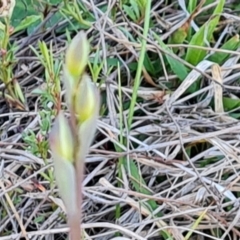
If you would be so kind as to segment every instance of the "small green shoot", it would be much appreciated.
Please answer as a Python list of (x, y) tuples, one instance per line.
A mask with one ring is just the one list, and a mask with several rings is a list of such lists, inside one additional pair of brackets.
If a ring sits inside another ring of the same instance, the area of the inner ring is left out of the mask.
[(50, 42), (49, 50), (45, 42), (39, 42), (39, 51), (36, 49), (32, 47), (31, 48), (41, 62), (44, 67), (45, 71), (45, 73), (46, 85), (45, 90), (38, 88), (36, 89), (31, 93), (36, 94), (40, 94), (42, 97), (42, 101), (45, 108), (46, 110), (48, 102), (53, 102), (54, 104), (55, 110), (59, 110), (61, 103), (61, 94), (60, 77), (60, 73), (61, 67), (62, 65), (60, 61), (56, 60), (53, 53), (53, 49), (52, 42)]
[(1, 35), (0, 44), (0, 50), (1, 48), (0, 57), (0, 77), (1, 81), (5, 84), (5, 88), (6, 90), (3, 96), (8, 103), (9, 103), (10, 107), (14, 107), (18, 109), (23, 110), (27, 109), (25, 98), (21, 88), (17, 80), (14, 76), (13, 70), (16, 63), (15, 54), (16, 48), (15, 44), (10, 44), (9, 41), (10, 37), (13, 32), (13, 29), (11, 25), (11, 18), (13, 10), (15, 6), (15, 0), (11, 0), (9, 3), (3, 2), (1, 8), (2, 12), (0, 12), (0, 18), (3, 18), (3, 22), (1, 22), (0, 29), (0, 37)]

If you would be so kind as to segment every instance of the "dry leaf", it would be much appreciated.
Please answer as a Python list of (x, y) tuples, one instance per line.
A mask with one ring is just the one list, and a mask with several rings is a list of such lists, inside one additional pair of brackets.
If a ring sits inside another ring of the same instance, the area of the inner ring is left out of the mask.
[(221, 69), (218, 64), (214, 64), (212, 67), (212, 74), (213, 78), (218, 82), (213, 82), (214, 86), (214, 94), (215, 112), (218, 113), (222, 113), (224, 112), (222, 99), (223, 95), (222, 84), (223, 83)]

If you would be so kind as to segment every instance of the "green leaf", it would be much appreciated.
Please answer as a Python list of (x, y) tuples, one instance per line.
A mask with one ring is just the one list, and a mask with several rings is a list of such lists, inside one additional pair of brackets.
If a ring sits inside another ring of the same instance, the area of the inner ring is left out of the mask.
[[(188, 6), (187, 8), (189, 13), (191, 14), (193, 12), (197, 5), (197, 0), (191, 0), (190, 2), (189, 0)], [(187, 39), (189, 41), (191, 40), (192, 34), (192, 29), (191, 26), (188, 30)]]
[[(125, 158), (124, 157), (123, 163), (129, 174), (132, 180), (131, 182), (136, 190), (136, 191), (147, 195), (151, 195), (152, 193), (146, 188), (146, 184), (144, 180), (140, 174), (139, 175), (139, 171), (136, 165), (131, 158), (129, 161)], [(147, 201), (148, 205), (147, 206), (145, 205), (151, 212), (157, 209), (158, 205), (157, 204), (154, 200), (149, 200)], [(159, 217), (163, 215), (161, 214), (159, 214)], [(149, 208), (150, 206), (150, 210)]]
[(240, 107), (240, 99), (235, 99), (227, 97), (223, 97), (223, 104), (225, 111), (235, 110), (233, 109)]
[(126, 5), (124, 5), (123, 8), (124, 10), (131, 19), (132, 20), (135, 22), (137, 19), (137, 17), (133, 11), (132, 8)]
[[(222, 13), (225, 2), (225, 0), (219, 0), (219, 2), (213, 13), (213, 18), (209, 21), (206, 22), (192, 38), (189, 44), (190, 45), (202, 46), (206, 46), (205, 40), (206, 41), (210, 41), (213, 35), (213, 33), (218, 23), (219, 23), (220, 15)], [(206, 50), (197, 49), (193, 48), (188, 48), (185, 60), (195, 66), (201, 61), (202, 61), (207, 54)]]
[(145, 10), (147, 2), (147, 0), (136, 0), (136, 1), (138, 5), (141, 9), (143, 12)]
[[(240, 46), (239, 35), (235, 35), (222, 45), (220, 49), (228, 50), (233, 51), (234, 51)], [(222, 65), (227, 59), (230, 55), (229, 53), (221, 52), (216, 52), (214, 53), (208, 57), (208, 60), (219, 64), (220, 65)]]
[[(146, 186), (147, 186), (146, 183), (139, 172), (139, 170), (135, 163), (134, 164), (133, 159), (130, 159), (129, 161), (125, 158), (123, 158), (123, 164), (131, 178), (131, 182), (136, 190), (137, 192), (142, 193), (148, 195), (152, 195), (152, 193), (148, 190)], [(142, 203), (151, 213), (156, 210), (159, 206), (154, 200), (149, 200), (143, 203)], [(161, 233), (165, 240), (166, 239), (173, 240), (169, 233), (167, 231), (163, 230), (162, 229)], [(163, 216), (164, 215), (160, 212), (159, 212), (154, 216), (159, 217)]]
[(56, 12), (47, 22), (45, 27), (47, 28), (51, 28), (52, 27), (56, 24), (62, 21), (62, 17), (63, 19), (61, 12)]
[(171, 44), (179, 44), (183, 43), (187, 36), (187, 32), (185, 31), (188, 29), (184, 28), (181, 27), (175, 31), (170, 37), (168, 43)]
[(14, 9), (13, 14), (11, 18), (11, 23), (15, 29), (16, 28), (17, 28), (21, 22), (25, 18), (28, 16), (33, 15), (37, 15), (40, 13), (35, 10), (38, 4), (37, 5), (32, 3), (32, 0), (25, 0), (23, 1), (16, 1), (16, 4)]
[(110, 67), (114, 67), (112, 66), (117, 67), (118, 65), (119, 63), (121, 67), (122, 65), (122, 64), (119, 59), (115, 58), (107, 58), (107, 66)]
[(136, 19), (137, 20), (140, 18), (139, 3), (134, 0), (130, 0), (131, 5), (134, 13), (135, 13)]
[(144, 61), (144, 65), (147, 71), (151, 73), (151, 74), (155, 74), (155, 69), (147, 53), (145, 55)]
[(197, 5), (197, 0), (190, 0), (188, 4), (187, 10), (188, 8), (189, 13), (192, 13), (196, 7)]
[(34, 223), (42, 223), (44, 221), (45, 217), (43, 216), (39, 216), (34, 219)]
[(240, 119), (240, 113), (230, 113), (229, 116), (236, 119)]
[(19, 31), (23, 30), (27, 28), (31, 25), (42, 18), (41, 17), (40, 15), (30, 15), (32, 16), (28, 16), (21, 21), (20, 23), (14, 30), (15, 33)]
[[(183, 81), (186, 77), (188, 75), (188, 71), (186, 67), (179, 61), (166, 54), (167, 55), (165, 55), (168, 62), (171, 67), (172, 71), (178, 76), (181, 81)], [(174, 54), (172, 50), (167, 46), (164, 43), (155, 33), (154, 36), (158, 43), (163, 49), (172, 54)]]

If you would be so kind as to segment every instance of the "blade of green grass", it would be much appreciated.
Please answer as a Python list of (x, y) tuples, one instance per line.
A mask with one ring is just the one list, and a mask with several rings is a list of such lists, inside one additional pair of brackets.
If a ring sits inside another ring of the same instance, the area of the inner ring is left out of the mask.
[[(190, 14), (193, 12), (197, 5), (197, 0), (193, 0), (189, 1), (189, 3), (187, 9)], [(192, 28), (190, 27), (188, 31), (187, 38), (189, 42), (191, 40), (192, 32)]]
[[(184, 42), (188, 35), (188, 40), (192, 39), (191, 38), (191, 35), (188, 34), (191, 34), (191, 23), (196, 16), (200, 11), (202, 7), (205, 2), (205, 0), (201, 0), (197, 6), (197, 1), (192, 1), (189, 3), (189, 7), (191, 8), (190, 14), (189, 16), (181, 26), (172, 34), (171, 35), (168, 41), (169, 44), (180, 44)], [(176, 52), (178, 51), (178, 48), (173, 48), (173, 51)], [(183, 6), (185, 7), (184, 3)]]
[[(189, 45), (205, 46), (206, 45), (205, 41), (210, 41), (213, 35), (213, 33), (218, 23), (219, 23), (220, 15), (222, 13), (225, 2), (225, 0), (219, 0), (219, 2), (213, 13), (213, 18), (209, 21), (204, 24), (199, 30), (199, 31), (195, 33), (190, 42)], [(185, 60), (189, 63), (196, 66), (200, 61), (202, 61), (207, 54), (207, 51), (205, 50), (190, 48), (188, 48)]]
[[(222, 45), (220, 49), (228, 50), (233, 51), (234, 51), (240, 46), (239, 35), (235, 35)], [(209, 56), (208, 60), (220, 64), (218, 65), (222, 65), (227, 59), (230, 55), (229, 53), (223, 52), (216, 52)]]
[[(130, 131), (133, 119), (134, 113), (134, 108), (136, 104), (137, 96), (137, 92), (139, 88), (141, 81), (141, 76), (143, 68), (144, 60), (146, 51), (147, 37), (149, 29), (151, 6), (151, 1), (147, 1), (145, 12), (144, 25), (142, 44), (136, 75), (134, 83), (133, 92), (130, 104), (129, 113), (127, 121), (127, 127)], [(144, 194), (151, 195), (152, 193), (147, 189), (145, 181), (144, 181), (138, 168), (132, 159), (131, 158), (129, 162), (125, 156), (123, 159), (123, 164), (126, 169), (128, 174), (129, 174), (131, 181), (132, 184), (136, 190), (137, 191)], [(157, 209), (158, 208), (158, 204), (153, 200), (148, 200), (145, 204), (146, 207), (150, 208), (151, 212)], [(166, 231), (162, 231), (162, 234), (164, 238), (172, 239), (168, 232)], [(124, 144), (127, 145), (127, 140), (125, 137), (124, 142)], [(160, 213), (156, 216), (161, 216), (162, 214)]]
[(185, 235), (184, 240), (189, 240), (194, 230), (197, 229), (198, 225), (200, 224), (202, 220), (205, 216), (207, 212), (209, 209), (209, 207), (207, 208), (203, 211), (199, 217), (195, 222), (191, 228), (188, 232), (186, 236)]
[[(119, 117), (120, 133), (119, 140), (120, 144), (123, 144), (123, 112), (122, 95), (121, 87), (120, 70), (120, 65), (118, 62), (118, 86), (119, 104)], [(121, 187), (122, 185), (121, 181), (122, 179), (122, 167), (124, 158), (122, 157), (120, 157), (118, 163), (118, 179), (119, 177), (118, 183), (118, 187)], [(115, 218), (116, 220), (120, 218), (121, 214), (121, 209), (120, 204), (118, 204), (116, 205)], [(114, 144), (115, 149), (117, 152), (121, 152), (121, 151), (120, 147), (116, 144)], [(114, 235), (119, 236), (120, 236), (120, 232), (119, 234), (118, 232)]]
[(235, 109), (236, 108), (240, 107), (240, 99), (235, 99), (228, 97), (223, 97), (223, 104), (225, 111), (230, 111)]
[(14, 33), (18, 32), (27, 28), (31, 25), (42, 18), (41, 17), (40, 15), (30, 15), (32, 16), (28, 16), (22, 20), (19, 24), (19, 26), (18, 24), (14, 30)]
[[(133, 92), (130, 104), (129, 113), (127, 121), (127, 125), (128, 129), (131, 129), (131, 125), (133, 120), (134, 110), (137, 98), (137, 92), (141, 82), (141, 76), (146, 50), (147, 37), (149, 28), (149, 17), (145, 17), (144, 24), (144, 30), (143, 34), (144, 38), (142, 40), (142, 46), (139, 60), (135, 79), (134, 83)], [(135, 189), (140, 192), (143, 193), (147, 194), (151, 194), (152, 193), (147, 190), (146, 189), (142, 187), (147, 185), (146, 184), (141, 175), (139, 172), (137, 167), (133, 161), (128, 161), (125, 157), (123, 163), (128, 172), (132, 179), (134, 179), (137, 181), (132, 181), (132, 183)], [(151, 5), (151, 1), (148, 1), (147, 5), (146, 6), (146, 12), (145, 16), (150, 16)], [(150, 201), (150, 206), (151, 204), (154, 210), (157, 206), (156, 202), (152, 201)], [(125, 139), (124, 143), (126, 146), (127, 142), (126, 139)]]
[(146, 51), (146, 47), (147, 41), (146, 41), (149, 29), (150, 18), (151, 6), (151, 1), (148, 1), (146, 6), (146, 10), (144, 22), (144, 30), (143, 34), (144, 38), (142, 40), (142, 44), (139, 61), (135, 79), (134, 84), (132, 97), (130, 105), (129, 113), (127, 121), (128, 127), (129, 130), (131, 127), (132, 122), (134, 113), (134, 109), (136, 102), (137, 96), (137, 92), (141, 82), (141, 75), (142, 73), (144, 60)]
[(187, 8), (190, 14), (193, 12), (197, 5), (197, 0), (191, 0), (191, 2), (190, 0)]
[[(176, 74), (181, 81), (183, 81), (186, 77), (188, 75), (188, 71), (184, 64), (183, 64), (179, 61), (166, 54), (167, 55), (165, 55), (168, 62), (171, 67), (172, 71)], [(157, 35), (157, 34), (154, 33), (154, 36), (158, 43), (163, 49), (172, 54), (174, 54), (172, 50), (166, 45), (164, 43)]]

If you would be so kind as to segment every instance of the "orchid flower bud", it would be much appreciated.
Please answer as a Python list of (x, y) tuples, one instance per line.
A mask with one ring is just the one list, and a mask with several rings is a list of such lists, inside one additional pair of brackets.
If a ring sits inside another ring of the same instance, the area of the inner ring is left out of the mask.
[(77, 82), (80, 78), (87, 65), (88, 61), (89, 54), (90, 48), (86, 35), (83, 31), (81, 31), (73, 38), (68, 48), (66, 53), (65, 64), (65, 68), (69, 75)]
[(66, 52), (65, 63), (63, 67), (63, 76), (64, 84), (66, 88), (66, 98), (70, 108), (73, 106), (73, 99), (77, 86), (86, 67), (88, 62), (88, 57), (90, 49), (90, 46), (86, 36), (84, 32), (79, 32), (72, 40)]
[[(56, 118), (54, 125), (52, 129), (49, 137), (50, 143), (50, 145), (52, 152), (60, 156), (61, 158), (67, 160), (65, 161), (73, 162), (74, 142), (71, 129), (69, 124), (64, 115), (62, 111), (61, 110)], [(54, 159), (54, 161), (59, 161), (56, 159)]]
[(88, 119), (93, 117), (98, 113), (99, 107), (99, 93), (97, 88), (93, 82), (92, 82), (90, 77), (86, 74), (84, 74), (81, 79), (80, 83), (77, 90), (75, 101), (75, 109), (77, 116), (78, 123), (81, 124)]

